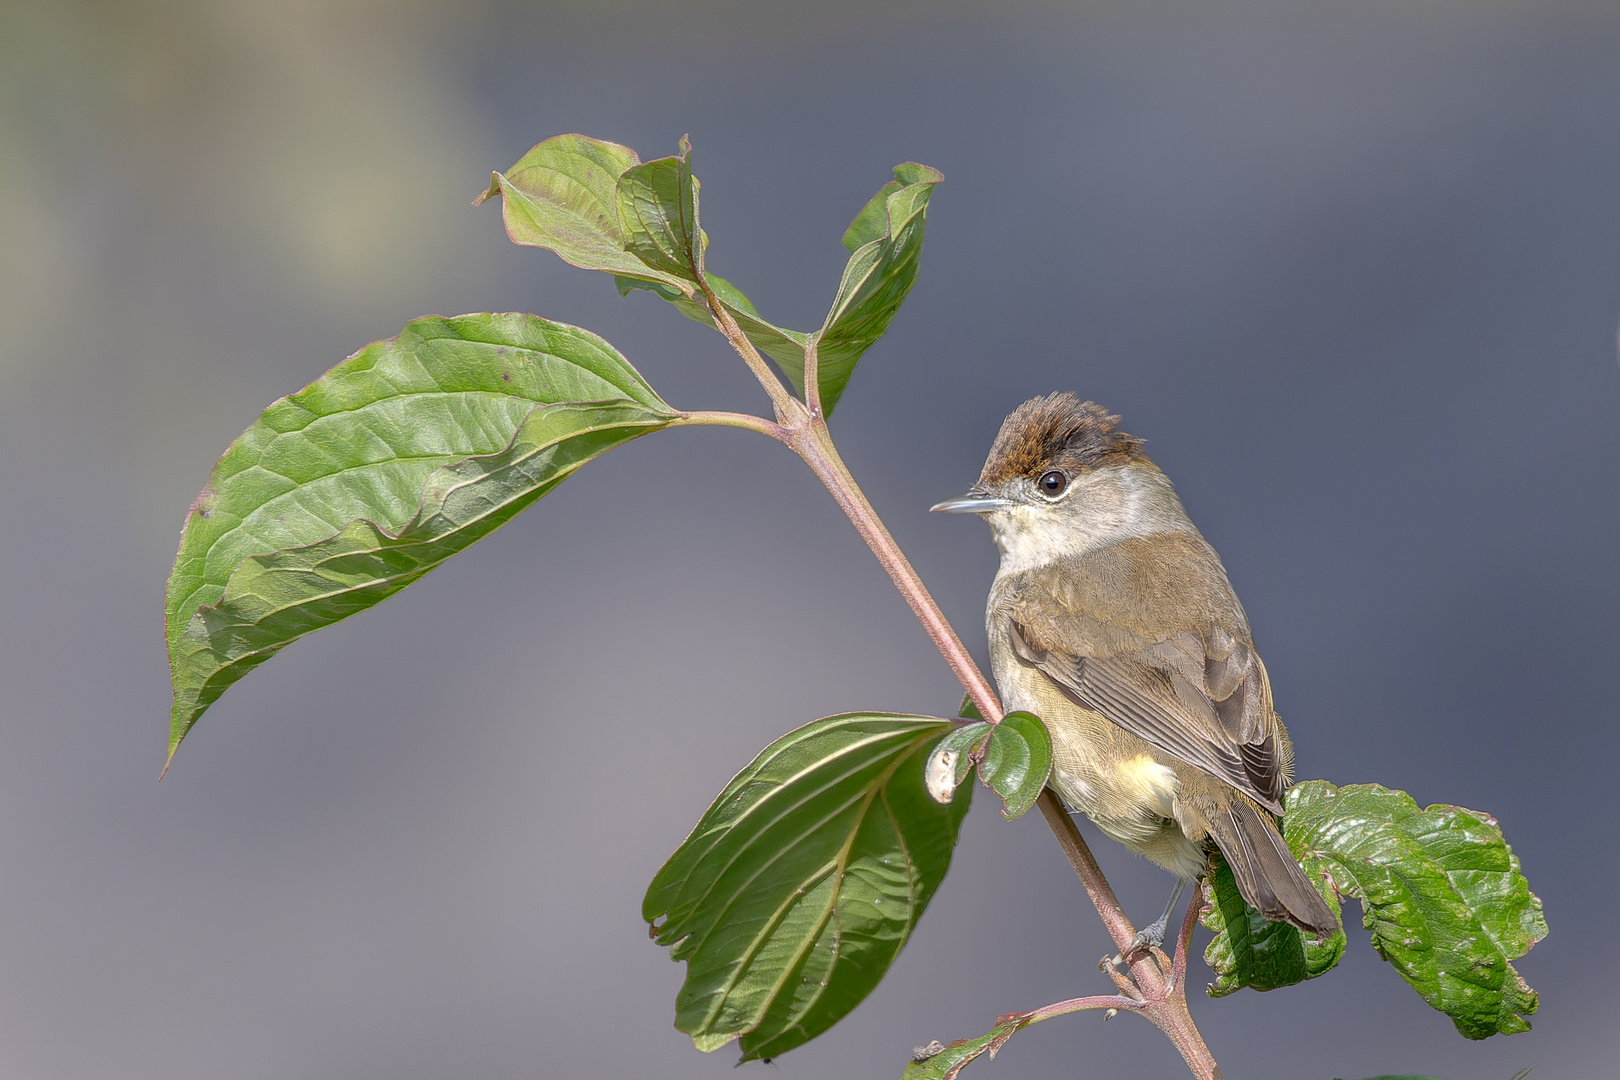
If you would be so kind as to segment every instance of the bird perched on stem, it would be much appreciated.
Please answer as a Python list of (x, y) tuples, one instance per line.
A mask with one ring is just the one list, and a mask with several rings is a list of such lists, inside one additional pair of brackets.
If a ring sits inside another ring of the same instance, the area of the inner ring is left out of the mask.
[(1335, 917), (1292, 856), (1278, 829), (1282, 793), (1292, 777), (1292, 744), (1273, 706), (1267, 672), (1253, 645), (1249, 624), (1215, 552), (1192, 524), (1166, 475), (1143, 453), (1141, 440), (1116, 428), (1120, 418), (1069, 392), (1028, 400), (1004, 420), (977, 483), (966, 495), (937, 504), (935, 511), (980, 514), (987, 522), (1002, 556), (985, 611), (992, 669), (1005, 706), (1039, 715), (1053, 739), (1053, 767), (1049, 783), (1070, 807), (1084, 812), (1102, 832), (1176, 875), (1179, 882), (1163, 917), (1138, 934), (1136, 945), (1158, 945), (1183, 887), (1208, 867), (1207, 844), (1212, 840), (1227, 859), (1244, 900), (1264, 914), (1317, 936), (1337, 928)]

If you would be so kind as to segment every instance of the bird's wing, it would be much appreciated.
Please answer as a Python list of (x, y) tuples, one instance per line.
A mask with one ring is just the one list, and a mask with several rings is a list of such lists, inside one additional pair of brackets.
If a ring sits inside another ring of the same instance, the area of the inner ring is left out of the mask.
[(1010, 645), (1020, 658), (1039, 669), (1075, 701), (1097, 711), (1131, 733), (1232, 785), (1279, 815), (1287, 752), (1280, 739), (1263, 667), (1251, 647), (1217, 623), (1199, 631), (1184, 631), (1153, 642), (1139, 639), (1128, 645), (1116, 634), (1105, 647), (1086, 631), (1096, 620), (1041, 620), (1050, 629), (1038, 637), (1014, 610), (1009, 626)]

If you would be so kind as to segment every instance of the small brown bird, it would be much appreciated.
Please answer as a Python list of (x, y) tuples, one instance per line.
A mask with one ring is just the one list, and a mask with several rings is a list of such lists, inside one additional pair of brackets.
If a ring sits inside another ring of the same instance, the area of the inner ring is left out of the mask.
[(1292, 744), (1273, 706), (1267, 672), (1254, 648), (1249, 625), (1216, 553), (1191, 523), (1168, 478), (1142, 453), (1142, 440), (1117, 429), (1119, 418), (1069, 392), (1026, 401), (1003, 422), (977, 484), (964, 496), (937, 504), (933, 510), (979, 514), (988, 522), (1002, 557), (985, 612), (993, 673), (1007, 709), (1027, 710), (1042, 718), (1054, 742), (1050, 787), (1104, 833), (1178, 876), (1178, 886), (1162, 918), (1139, 933), (1136, 944), (1162, 944), (1168, 919), (1185, 885), (1206, 869), (1208, 840), (1222, 850), (1245, 900), (1272, 920), (1284, 920), (1316, 936), (1338, 924), (1291, 854), (1275, 822), (1292, 769)]

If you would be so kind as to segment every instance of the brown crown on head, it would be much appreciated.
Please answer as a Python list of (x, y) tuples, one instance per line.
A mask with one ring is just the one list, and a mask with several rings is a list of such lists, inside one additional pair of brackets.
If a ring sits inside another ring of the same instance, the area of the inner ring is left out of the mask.
[(1017, 476), (1035, 477), (1053, 467), (1072, 475), (1112, 464), (1122, 464), (1142, 456), (1142, 439), (1116, 429), (1120, 417), (1091, 401), (1082, 401), (1073, 392), (1060, 392), (1027, 400), (1005, 419), (993, 444), (980, 477), (979, 486), (998, 484)]

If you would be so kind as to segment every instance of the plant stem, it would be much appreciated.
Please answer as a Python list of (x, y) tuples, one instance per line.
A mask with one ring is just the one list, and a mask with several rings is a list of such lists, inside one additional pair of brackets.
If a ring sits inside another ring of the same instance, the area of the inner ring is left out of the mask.
[(679, 413), (669, 426), (709, 425), (734, 427), (758, 432), (785, 444), (791, 444), (791, 438), (787, 430), (780, 425), (755, 415), (718, 411), (687, 411)]
[(833, 496), (894, 583), (987, 722), (998, 723), (1003, 714), (997, 695), (893, 538), (836, 452), (824, 419), (812, 416), (801, 428), (789, 430), (794, 439), (789, 444), (802, 457)]
[(698, 283), (715, 325), (742, 358), (771, 399), (778, 423), (786, 425), (808, 418), (808, 410), (784, 386), (714, 293), (705, 276), (699, 273)]

